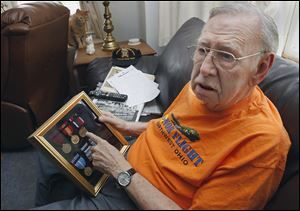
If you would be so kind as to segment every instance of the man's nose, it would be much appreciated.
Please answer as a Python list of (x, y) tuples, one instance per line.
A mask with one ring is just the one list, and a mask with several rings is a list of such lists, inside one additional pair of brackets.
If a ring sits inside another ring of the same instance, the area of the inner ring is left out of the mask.
[(200, 67), (200, 71), (204, 76), (215, 75), (216, 73), (216, 69), (215, 65), (213, 61), (213, 57), (212, 52), (209, 52), (204, 59)]

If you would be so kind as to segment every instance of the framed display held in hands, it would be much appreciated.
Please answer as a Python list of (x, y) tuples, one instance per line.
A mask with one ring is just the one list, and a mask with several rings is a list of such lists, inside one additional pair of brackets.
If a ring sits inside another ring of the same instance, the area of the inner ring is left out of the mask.
[(51, 117), (31, 135), (27, 138), (31, 143), (46, 152), (51, 158), (63, 171), (67, 175), (78, 185), (93, 196), (96, 196), (99, 192), (108, 178), (108, 175), (101, 173), (93, 168), (91, 154), (91, 147), (96, 144), (86, 136), (87, 131), (91, 132), (104, 139), (114, 146), (123, 154), (128, 150), (129, 146), (125, 138), (117, 131), (108, 124), (102, 123), (98, 121), (98, 117), (102, 115), (101, 111), (91, 100), (85, 92), (82, 92), (75, 96)]

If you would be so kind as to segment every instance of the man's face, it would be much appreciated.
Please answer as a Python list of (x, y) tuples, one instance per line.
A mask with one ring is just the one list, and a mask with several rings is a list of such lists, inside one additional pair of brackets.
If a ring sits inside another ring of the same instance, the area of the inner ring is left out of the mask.
[[(200, 60), (199, 54), (196, 52), (194, 56), (194, 65), (191, 78), (191, 83), (193, 91), (198, 98), (203, 101), (210, 110), (217, 111), (223, 110), (231, 106), (250, 95), (251, 91), (255, 85), (251, 79), (256, 70), (259, 58), (259, 56), (256, 56), (235, 62), (232, 68), (221, 67), (217, 57), (213, 58), (212, 53), (208, 53), (204, 60)], [(258, 38), (254, 29), (258, 30), (255, 19), (250, 16), (239, 15), (241, 16), (217, 15), (207, 22), (198, 41), (198, 46), (215, 49), (228, 52), (232, 54), (237, 58), (253, 54), (261, 50), (259, 45)]]

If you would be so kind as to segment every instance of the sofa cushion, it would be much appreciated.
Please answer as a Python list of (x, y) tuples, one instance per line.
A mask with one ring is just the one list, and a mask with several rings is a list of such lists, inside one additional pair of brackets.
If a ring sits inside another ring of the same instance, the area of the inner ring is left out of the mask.
[(264, 92), (267, 96), (274, 104), (278, 110), (281, 116), (284, 125), (288, 133), (292, 143), (288, 156), (286, 167), (286, 169), (281, 185), (285, 184), (292, 176), (299, 172), (299, 64), (293, 63), (287, 60), (277, 56), (274, 64), (267, 76), (259, 85)]
[(204, 25), (203, 21), (197, 18), (191, 18), (181, 26), (181, 27), (169, 42), (165, 49), (160, 57), (156, 72), (156, 80), (159, 84), (160, 94), (158, 97), (158, 101), (163, 111), (169, 106), (181, 90), (185, 84), (189, 81), (192, 69), (192, 56), (189, 52), (187, 48), (188, 46), (195, 45), (197, 40)]

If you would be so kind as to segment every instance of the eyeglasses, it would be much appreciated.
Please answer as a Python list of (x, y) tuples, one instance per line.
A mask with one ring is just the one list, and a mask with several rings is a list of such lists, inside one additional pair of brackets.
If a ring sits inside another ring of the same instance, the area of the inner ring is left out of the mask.
[(198, 61), (203, 62), (208, 54), (211, 52), (212, 56), (212, 60), (215, 66), (221, 68), (225, 70), (229, 70), (233, 68), (237, 63), (238, 61), (255, 56), (266, 52), (263, 50), (253, 54), (241, 57), (236, 58), (233, 54), (228, 52), (211, 48), (204, 47), (200, 46), (189, 46), (186, 48), (190, 49), (194, 47), (196, 47), (196, 51), (194, 53), (194, 59), (196, 59)]

